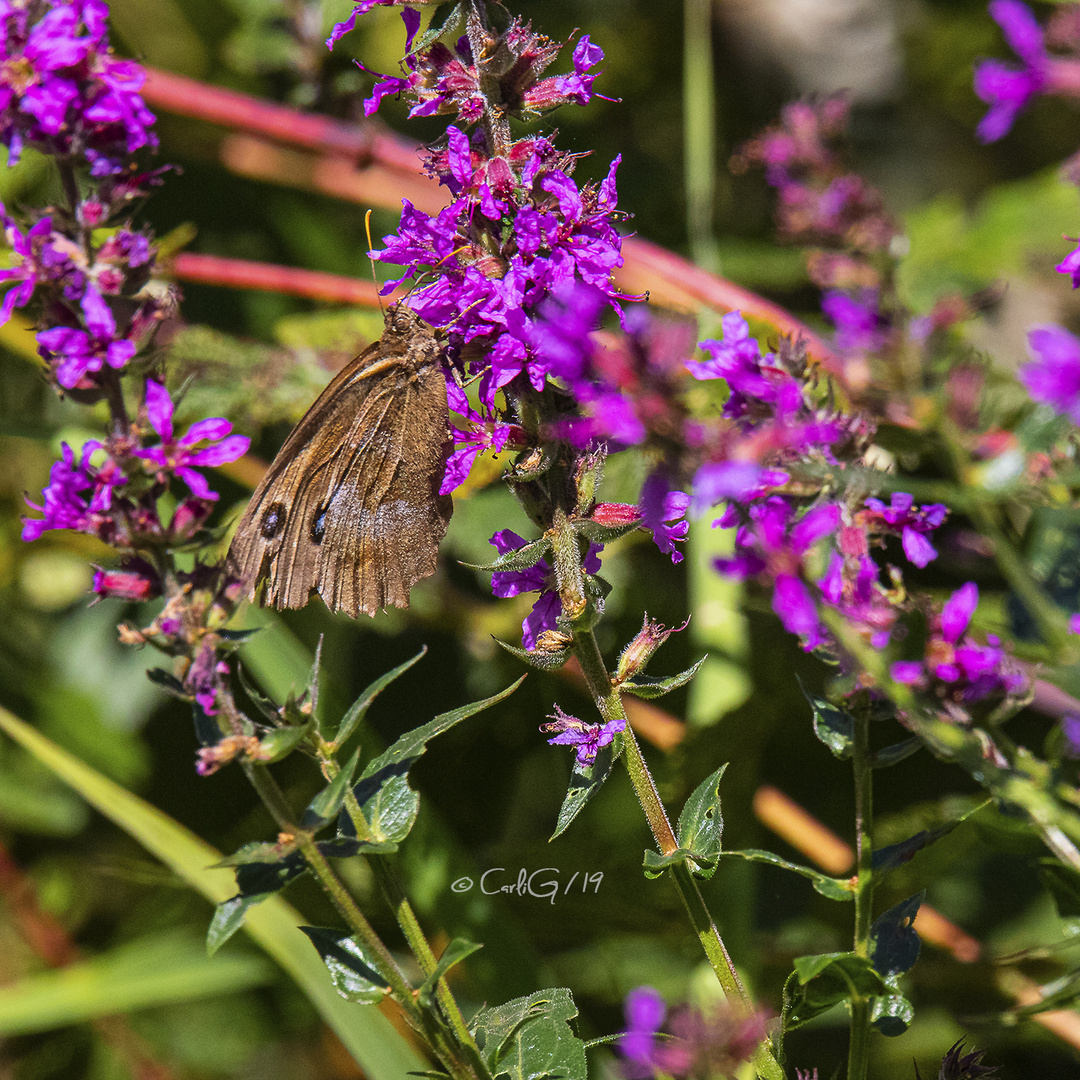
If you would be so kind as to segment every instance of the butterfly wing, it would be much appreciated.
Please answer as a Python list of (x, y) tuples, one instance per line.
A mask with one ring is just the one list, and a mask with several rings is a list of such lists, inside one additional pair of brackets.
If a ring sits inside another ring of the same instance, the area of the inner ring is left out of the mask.
[(229, 553), (230, 568), (247, 583), (252, 595), (265, 580), (263, 601), (276, 607), (301, 607), (316, 589), (332, 610), (371, 614), (389, 604), (405, 608), (411, 584), (435, 571), (437, 548), (453, 511), (449, 496), (438, 495), (449, 448), (445, 381), (439, 363), (440, 350), (432, 331), (414, 316), (392, 309), (382, 341), (366, 350), (339, 373), (292, 432), (254, 494), (238, 528)]

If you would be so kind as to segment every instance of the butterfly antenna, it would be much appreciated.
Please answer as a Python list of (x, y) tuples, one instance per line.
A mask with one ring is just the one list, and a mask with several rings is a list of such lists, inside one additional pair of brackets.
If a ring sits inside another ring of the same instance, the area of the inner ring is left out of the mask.
[(369, 247), (369, 261), (376, 290), (376, 294), (380, 310), (385, 318), (385, 309), (383, 305), (380, 288), (380, 283), (377, 276), (374, 260), (370, 254), (374, 247), (372, 239), (370, 221), (371, 223), (372, 210), (369, 209), (365, 215), (365, 229)]

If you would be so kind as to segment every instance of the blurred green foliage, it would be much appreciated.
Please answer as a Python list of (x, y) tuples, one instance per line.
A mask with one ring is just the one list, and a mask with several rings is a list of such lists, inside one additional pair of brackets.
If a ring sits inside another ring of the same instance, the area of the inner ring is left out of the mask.
[[(641, 875), (648, 833), (626, 780), (617, 774), (555, 846), (547, 844), (568, 780), (571, 759), (537, 732), (554, 703), (584, 716), (590, 706), (571, 679), (533, 672), (513, 698), (443, 735), (413, 773), (425, 801), (399, 863), (424, 926), (436, 938), (468, 937), (486, 944), (462, 969), (461, 998), (474, 1008), (555, 984), (572, 988), (586, 1039), (620, 1029), (622, 995), (647, 982), (672, 999), (705, 997), (710, 981), (672, 890)], [(191, 951), (212, 909), (12, 742), (0, 739), (0, 842), (33, 885), (39, 907), (84, 953), (90, 979), (112, 972), (119, 1022), (95, 1025), (24, 940), (11, 894), (0, 898), (0, 976), (29, 1015), (0, 1052), (0, 1073), (24, 1080), (128, 1077), (140, 1052), (178, 1077), (342, 1078), (360, 1075), (283, 973), (232, 942), (211, 965)], [(90, 566), (112, 556), (88, 538), (53, 532), (31, 547), (18, 539), (25, 491), (37, 498), (62, 439), (82, 442), (102, 419), (54, 396), (28, 358), (26, 327), (8, 327), (0, 359), (0, 702), (109, 778), (135, 791), (223, 852), (274, 832), (237, 769), (198, 779), (190, 714), (144, 679), (153, 657), (116, 644), (116, 623), (147, 624), (151, 614), (113, 601), (87, 606)], [(1062, 306), (1065, 287), (1049, 270), (1078, 226), (1076, 193), (1052, 171), (1076, 147), (1074, 118), (1056, 102), (1039, 103), (1000, 146), (978, 148), (970, 132), (982, 109), (970, 90), (971, 58), (1002, 49), (981, 2), (910, 3), (903, 42), (906, 82), (895, 99), (856, 111), (852, 156), (906, 220), (912, 250), (902, 272), (907, 297), (921, 311), (945, 288), (984, 288), (1006, 278), (1022, 303)], [(725, 540), (701, 522), (676, 568), (646, 540), (630, 536), (605, 553), (603, 574), (614, 586), (599, 635), (609, 658), (639, 629), (643, 611), (671, 626), (694, 620), (661, 651), (653, 673), (675, 673), (710, 652), (698, 682), (660, 703), (690, 724), (681, 744), (648, 755), (663, 796), (675, 808), (723, 761), (724, 844), (792, 852), (764, 832), (750, 806), (760, 784), (777, 785), (847, 839), (853, 826), (849, 773), (813, 737), (809, 709), (794, 676), (819, 689), (826, 673), (785, 636), (764, 603), (714, 576), (708, 560)], [(365, 758), (435, 714), (501, 690), (521, 673), (492, 637), (513, 640), (529, 601), (493, 601), (486, 580), (458, 563), (487, 561), (496, 528), (530, 529), (510, 494), (496, 484), (458, 502), (438, 575), (415, 589), (412, 608), (356, 623), (329, 616), (319, 603), (278, 618), (251, 611), (245, 624), (267, 623), (242, 661), (267, 693), (301, 685), (321, 634), (326, 708), (340, 711), (366, 683), (428, 645), (425, 661), (380, 698), (361, 737)], [(1037, 1027), (1005, 1025), (993, 957), (1034, 949), (1013, 967), (1041, 980), (1059, 970), (1058, 929), (1033, 864), (1042, 850), (992, 810), (978, 815), (895, 874), (884, 907), (927, 887), (927, 901), (985, 943), (985, 960), (968, 965), (927, 947), (904, 984), (916, 1018), (904, 1040), (875, 1042), (875, 1076), (910, 1076), (913, 1056), (927, 1077), (956, 1037), (973, 1039), (1008, 1076), (1075, 1077), (1077, 1055)], [(680, 6), (640, 0), (548, 0), (510, 5), (555, 39), (578, 27), (606, 50), (601, 101), (553, 117), (562, 147), (585, 154), (577, 176), (597, 179), (620, 152), (619, 201), (639, 235), (685, 251)], [(189, 380), (187, 415), (229, 415), (269, 456), (351, 339), (375, 333), (363, 318), (296, 299), (187, 286), (173, 373)], [(285, 12), (304, 5), (268, 0), (112, 0), (117, 46), (149, 64), (279, 100), (355, 116), (348, 94), (368, 85), (348, 56), (392, 72), (403, 36), (397, 16), (376, 12), (332, 59), (312, 58), (286, 31)], [(159, 235), (194, 226), (193, 250), (366, 276), (363, 208), (238, 178), (218, 163), (219, 130), (162, 114), (162, 160), (178, 166), (145, 210)], [(793, 956), (849, 947), (851, 913), (780, 870), (726, 860), (705, 891), (753, 993), (775, 1003)], [(719, 184), (715, 217), (721, 270), (812, 318), (817, 305), (797, 255), (770, 243), (769, 197), (758, 174)], [(756, 60), (719, 26), (714, 34), (718, 171), (735, 145), (770, 121), (793, 86), (779, 64)], [(922, 753), (881, 775), (876, 796), (882, 844), (954, 819), (979, 793), (964, 776)], [(604, 875), (599, 889), (545, 899), (452, 892), (452, 881), (498, 867)], [(834, 1010), (792, 1037), (788, 1066), (830, 1068), (845, 1055), (845, 1018)], [(32, 156), (0, 180), (6, 204), (47, 202), (53, 180), (42, 161)], [(344, 870), (379, 930), (396, 943), (395, 929), (362, 863)], [(309, 922), (333, 922), (326, 901), (305, 881), (288, 894)], [(612, 463), (606, 499), (633, 494), (643, 466)], [(302, 806), (314, 782), (292, 758), (280, 770), (285, 793)], [(435, 121), (405, 126), (403, 106), (387, 103), (384, 119), (417, 138), (435, 136)], [(247, 491), (220, 477), (222, 520), (241, 507)], [(942, 590), (959, 583), (964, 567), (942, 562), (933, 579)], [(1047, 721), (1032, 715), (1015, 723), (1035, 746)], [(325, 2), (322, 34), (350, 5)], [(393, 216), (378, 211), (373, 234), (391, 231)], [(145, 984), (114, 977), (129, 960)], [(612, 1075), (600, 1052), (595, 1075)]]

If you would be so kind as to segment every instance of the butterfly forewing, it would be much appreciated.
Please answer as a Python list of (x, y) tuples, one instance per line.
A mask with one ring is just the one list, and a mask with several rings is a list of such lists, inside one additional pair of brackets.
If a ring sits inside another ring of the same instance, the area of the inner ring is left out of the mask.
[(388, 605), (407, 607), (411, 585), (434, 571), (438, 545), (444, 534), (453, 508), (449, 496), (438, 495), (449, 449), (446, 391), (439, 345), (432, 330), (412, 312), (398, 305), (388, 311), (383, 337), (339, 373), (292, 432), (254, 494), (235, 535), (228, 558), (233, 571), (246, 582), (252, 595), (264, 581), (263, 601), (276, 607), (302, 607), (315, 589), (332, 610), (371, 614)]

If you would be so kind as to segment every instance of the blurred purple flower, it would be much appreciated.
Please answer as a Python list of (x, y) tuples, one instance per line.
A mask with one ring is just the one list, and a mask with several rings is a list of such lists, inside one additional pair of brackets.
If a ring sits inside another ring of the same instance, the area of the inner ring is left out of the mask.
[(684, 519), (690, 503), (690, 496), (683, 492), (670, 489), (666, 475), (663, 470), (655, 470), (647, 479), (642, 488), (640, 502), (642, 525), (652, 531), (655, 544), (661, 551), (671, 556), (672, 562), (677, 564), (683, 560), (683, 554), (674, 545), (685, 541), (689, 531), (689, 522)]
[(1033, 357), (1032, 362), (1022, 365), (1018, 376), (1035, 402), (1046, 405), (1080, 425), (1080, 340), (1061, 327), (1050, 324), (1032, 328), (1028, 334), (1029, 351)]
[(863, 289), (856, 296), (836, 290), (826, 291), (821, 302), (822, 310), (836, 327), (835, 342), (837, 349), (846, 353), (873, 353), (879, 351), (887, 342), (889, 330), (887, 322), (878, 310), (877, 301), (877, 291), (873, 289)]
[[(242, 435), (230, 435), (233, 426), (224, 419), (214, 418), (198, 421), (190, 427), (185, 435), (177, 439), (173, 427), (174, 405), (165, 387), (153, 380), (146, 380), (146, 405), (149, 422), (162, 440), (159, 446), (135, 450), (135, 456), (154, 464), (162, 471), (173, 474), (185, 482), (193, 493), (200, 498), (214, 500), (218, 497), (195, 467), (215, 467), (241, 458), (250, 445), (250, 438)], [(202, 441), (211, 444), (199, 450), (193, 448)]]
[(655, 1074), (659, 1065), (655, 1058), (658, 1041), (656, 1037), (665, 1019), (666, 1005), (657, 991), (647, 986), (641, 986), (629, 992), (625, 998), (624, 1011), (627, 1027), (618, 1044), (620, 1053), (623, 1057), (622, 1071), (627, 1080), (650, 1080)]
[(1016, 116), (1032, 98), (1047, 86), (1050, 61), (1045, 48), (1042, 29), (1029, 7), (1018, 0), (992, 0), (988, 11), (1002, 29), (1007, 42), (1024, 64), (1021, 69), (997, 60), (982, 60), (975, 65), (974, 88), (979, 98), (991, 106), (980, 122), (976, 130), (977, 137), (984, 143), (993, 142), (1003, 137), (1010, 129)]
[(937, 551), (926, 538), (925, 534), (938, 528), (944, 521), (949, 511), (944, 504), (927, 504), (916, 510), (913, 506), (913, 496), (903, 492), (893, 492), (888, 507), (878, 498), (868, 498), (863, 502), (869, 513), (860, 513), (860, 521), (873, 532), (900, 532), (903, 550), (909, 561), (921, 569), (938, 556)]

